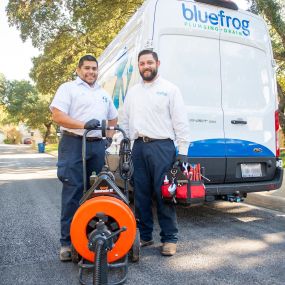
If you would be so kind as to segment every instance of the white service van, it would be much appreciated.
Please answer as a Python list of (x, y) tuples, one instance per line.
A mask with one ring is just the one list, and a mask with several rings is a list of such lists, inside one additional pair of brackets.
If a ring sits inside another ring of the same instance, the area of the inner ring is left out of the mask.
[(120, 112), (129, 87), (140, 80), (137, 65), (137, 56), (140, 50), (148, 48), (157, 52), (161, 61), (159, 73), (165, 78), (176, 84), (182, 92), (187, 107), (191, 138), (188, 154), (192, 162), (200, 162), (205, 168), (205, 176), (211, 180), (206, 183), (206, 194), (209, 201), (229, 195), (246, 196), (246, 193), (278, 189), (282, 183), (283, 172), (281, 160), (279, 160), (278, 132), (279, 126), (277, 107), (277, 94), (275, 68), (269, 33), (265, 22), (261, 17), (239, 9), (230, 1), (156, 0), (148, 0), (143, 4), (99, 58), (100, 77), (99, 82), (113, 97), (114, 103)]

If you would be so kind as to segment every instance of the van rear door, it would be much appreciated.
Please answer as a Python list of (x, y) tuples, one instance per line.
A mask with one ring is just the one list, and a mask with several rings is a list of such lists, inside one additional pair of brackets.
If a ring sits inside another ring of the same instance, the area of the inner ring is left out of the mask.
[(276, 163), (275, 152), (275, 108), (276, 104), (271, 61), (271, 56), (268, 51), (269, 41), (266, 30), (261, 30), (264, 26), (263, 22), (252, 18), (250, 22), (252, 35), (246, 38), (221, 34), (220, 46), (221, 60), (222, 96), (222, 106), (224, 113), (224, 127), (226, 147), (226, 154), (227, 162), (225, 182), (239, 182), (263, 180), (270, 180), (274, 176)]
[(190, 125), (191, 145), (188, 155), (194, 163), (200, 161), (206, 170), (206, 176), (210, 179), (212, 183), (223, 183), (225, 176), (225, 169), (226, 165), (225, 156), (225, 145), (223, 129), (223, 115), (221, 103), (220, 59), (219, 58), (219, 40), (215, 38), (197, 36), (189, 34), (186, 35), (165, 33), (160, 35), (159, 42), (159, 55), (161, 60), (160, 73), (163, 77), (176, 84), (181, 90), (188, 112), (188, 117)]

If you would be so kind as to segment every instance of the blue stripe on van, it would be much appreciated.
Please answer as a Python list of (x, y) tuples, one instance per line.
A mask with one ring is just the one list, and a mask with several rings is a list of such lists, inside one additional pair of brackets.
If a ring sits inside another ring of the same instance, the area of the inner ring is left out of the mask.
[[(264, 146), (254, 142), (242, 140), (234, 139), (207, 139), (203, 140), (191, 142), (191, 144), (188, 150), (188, 156), (193, 157), (275, 157), (275, 154), (271, 150)], [(262, 150), (257, 152), (253, 150)]]

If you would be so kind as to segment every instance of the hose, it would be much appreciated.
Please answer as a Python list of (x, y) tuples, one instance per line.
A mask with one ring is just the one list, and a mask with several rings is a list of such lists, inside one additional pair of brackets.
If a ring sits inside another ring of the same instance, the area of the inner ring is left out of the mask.
[(102, 240), (98, 240), (96, 244), (96, 248), (95, 255), (94, 264), (93, 281), (93, 285), (107, 285), (108, 283), (107, 254), (104, 250), (104, 241)]
[(131, 143), (129, 139), (127, 138), (123, 138), (120, 144), (119, 159), (119, 171), (120, 177), (124, 180), (130, 180), (133, 174), (133, 165), (131, 157)]

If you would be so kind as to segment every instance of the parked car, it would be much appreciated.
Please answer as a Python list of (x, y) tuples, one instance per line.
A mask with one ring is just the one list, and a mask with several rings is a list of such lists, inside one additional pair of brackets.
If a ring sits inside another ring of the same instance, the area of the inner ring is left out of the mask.
[(32, 139), (30, 138), (25, 138), (24, 140), (24, 144), (32, 144)]

